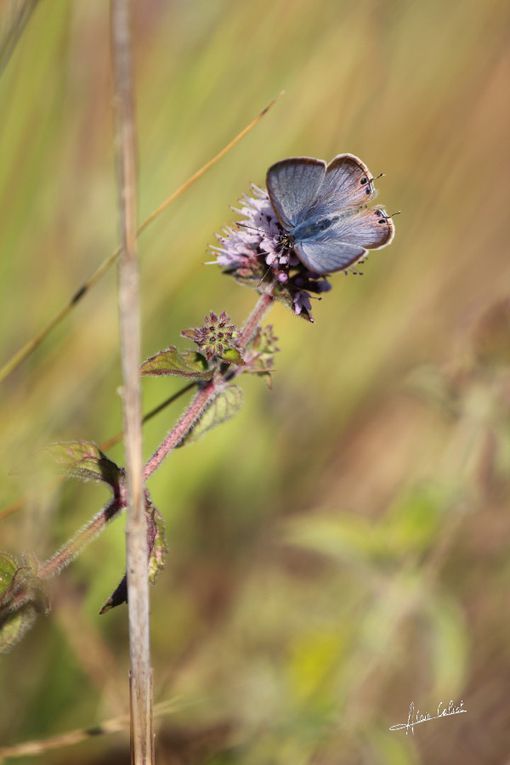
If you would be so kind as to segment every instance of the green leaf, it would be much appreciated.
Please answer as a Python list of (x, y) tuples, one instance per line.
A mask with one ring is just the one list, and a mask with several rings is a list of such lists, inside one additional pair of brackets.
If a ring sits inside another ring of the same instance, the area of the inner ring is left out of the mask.
[(19, 642), (24, 635), (33, 624), (37, 615), (36, 610), (31, 604), (27, 604), (21, 609), (14, 613), (9, 613), (0, 617), (0, 653), (7, 653), (15, 644)]
[(42, 581), (36, 576), (36, 562), (25, 555), (18, 559), (6, 553), (0, 553), (0, 653), (4, 653), (11, 649), (23, 636), (35, 620), (37, 613), (48, 612), (48, 605)]
[(19, 567), (17, 560), (12, 556), (6, 553), (0, 553), (0, 604), (4, 595), (11, 587)]
[(231, 347), (226, 350), (222, 355), (221, 358), (226, 361), (230, 363), (235, 364), (239, 366), (244, 366), (244, 361), (242, 356), (238, 349)]
[(207, 368), (207, 363), (204, 357), (196, 351), (178, 351), (174, 345), (157, 353), (142, 363), (141, 370), (141, 374), (147, 376), (163, 376), (176, 375), (199, 381), (200, 380), (210, 380), (214, 371)]
[(59, 442), (49, 447), (49, 452), (61, 467), (65, 475), (85, 481), (90, 480), (107, 483), (113, 488), (118, 488), (123, 471), (103, 453), (95, 443), (87, 441), (72, 441), (70, 442)]
[(204, 434), (218, 425), (227, 421), (233, 417), (241, 407), (243, 396), (242, 391), (237, 385), (230, 385), (221, 391), (213, 400), (191, 432), (182, 443), (181, 445), (196, 441)]

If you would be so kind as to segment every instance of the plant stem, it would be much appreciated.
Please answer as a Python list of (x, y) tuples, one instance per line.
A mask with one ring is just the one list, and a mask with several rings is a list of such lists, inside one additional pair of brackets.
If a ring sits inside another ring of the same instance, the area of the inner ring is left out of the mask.
[(174, 448), (178, 447), (191, 431), (193, 427), (201, 417), (217, 395), (218, 391), (218, 384), (213, 380), (206, 386), (197, 392), (190, 404), (176, 424), (168, 434), (164, 440), (145, 465), (144, 474), (145, 479), (151, 476), (153, 472), (157, 469), (163, 460)]
[(254, 335), (264, 315), (273, 303), (274, 298), (270, 291), (261, 295), (252, 311), (245, 322), (242, 329), (239, 344), (241, 350), (245, 348)]
[[(176, 392), (157, 405), (144, 415), (142, 419), (142, 426), (187, 392), (196, 387), (196, 383), (194, 381), (184, 386)], [(100, 444), (100, 449), (105, 452), (120, 442), (123, 436), (121, 431)], [(0, 513), (0, 520), (2, 516), (2, 513)]]
[(60, 573), (62, 569), (69, 565), (84, 547), (101, 532), (112, 519), (115, 518), (123, 507), (117, 500), (113, 500), (88, 521), (88, 523), (83, 527), (67, 542), (48, 559), (41, 564), (38, 569), (38, 576), (43, 579), (47, 579)]
[[(168, 434), (164, 440), (145, 465), (144, 474), (145, 480), (151, 476), (170, 452), (181, 444), (189, 434), (211, 404), (224, 385), (224, 380), (217, 380), (213, 378), (206, 386), (199, 390), (177, 423)], [(253, 337), (262, 318), (274, 301), (272, 294), (265, 293), (259, 297), (255, 306), (249, 315), (242, 329), (239, 344), (240, 350), (244, 350)]]
[[(53, 555), (40, 565), (37, 573), (41, 578), (46, 579), (58, 574), (78, 555), (80, 551), (102, 531), (125, 507), (121, 499), (114, 499), (101, 510), (81, 529)], [(150, 477), (168, 454), (182, 443), (217, 395), (225, 382), (221, 380), (213, 380), (198, 391), (188, 407), (162, 443), (147, 462), (144, 471), (144, 479)], [(259, 299), (246, 320), (241, 334), (240, 345), (244, 349), (253, 336), (264, 315), (274, 300), (271, 295), (264, 294)], [(196, 383), (191, 383), (174, 395), (180, 395)], [(150, 412), (144, 419), (148, 419), (154, 412)], [(165, 406), (167, 402), (163, 402), (157, 409)]]
[(139, 275), (136, 248), (137, 229), (136, 160), (136, 144), (131, 51), (131, 0), (111, 0), (111, 22), (116, 128), (118, 186), (122, 245), (119, 272), (119, 304), (122, 368), (124, 389), (123, 393), (128, 511), (126, 545), (130, 651), (131, 762), (135, 765), (154, 763), (154, 750), (152, 716), (152, 674), (150, 655), (148, 572), (148, 554), (143, 481), (140, 374), (140, 326)]

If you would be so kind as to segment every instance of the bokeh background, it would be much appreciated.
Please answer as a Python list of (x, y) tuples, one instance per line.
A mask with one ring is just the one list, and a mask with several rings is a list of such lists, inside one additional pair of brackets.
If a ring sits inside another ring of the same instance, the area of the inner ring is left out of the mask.
[[(178, 341), (179, 329), (198, 325), (206, 311), (225, 309), (240, 324), (256, 297), (205, 263), (216, 230), (236, 219), (229, 207), (281, 157), (302, 154), (329, 158), (344, 150), (358, 154), (378, 174), (381, 201), (390, 212), (401, 209), (393, 246), (370, 256), (362, 277), (335, 275), (333, 291), (314, 306), (316, 324), (307, 324), (278, 304), (270, 317), (280, 341), (272, 392), (259, 379), (244, 379), (245, 404), (237, 417), (171, 457), (149, 484), (166, 522), (170, 549), (166, 569), (152, 591), (152, 641), (156, 701), (172, 700), (172, 712), (158, 718), (158, 763), (380, 765), (506, 763), (510, 759), (509, 642), (510, 314), (508, 228), (510, 7), (505, 0), (257, 0), (252, 2), (148, 0), (134, 4), (141, 220), (281, 90), (287, 92), (258, 127), (141, 237), (144, 355)], [(40, 1), (0, 80), (0, 345), (2, 362), (42, 326), (118, 242), (112, 129), (108, 4), (98, 0)], [(121, 427), (116, 277), (112, 271), (0, 390), (0, 548), (46, 557), (101, 506), (106, 492), (92, 485), (46, 483), (33, 466), (38, 448), (52, 440), (82, 438), (102, 441)], [(49, 589), (53, 608), (0, 663), (0, 745), (5, 746), (95, 724), (127, 711), (127, 610), (97, 613), (124, 570), (124, 519), (116, 521)], [(22, 762), (120, 763), (128, 760), (128, 734), (116, 733)], [(452, 699), (468, 713), (420, 726), (413, 736), (387, 730), (406, 719), (411, 701), (425, 713)], [(181, 401), (146, 425), (144, 450), (148, 456), (181, 411)], [(145, 411), (179, 388), (179, 380), (149, 379), (144, 382)], [(4, 2), (0, 12), (4, 33), (21, 4)], [(22, 510), (4, 512), (20, 496), (27, 497)], [(122, 463), (121, 446), (110, 453)]]

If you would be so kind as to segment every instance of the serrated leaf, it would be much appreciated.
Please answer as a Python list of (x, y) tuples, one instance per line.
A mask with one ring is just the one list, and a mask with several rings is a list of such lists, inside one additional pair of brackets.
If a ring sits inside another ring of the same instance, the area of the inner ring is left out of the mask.
[(199, 381), (211, 379), (214, 370), (208, 370), (206, 360), (202, 355), (195, 351), (178, 351), (174, 345), (157, 353), (142, 363), (141, 368), (141, 374), (147, 376), (168, 376), (176, 375)]
[(94, 442), (84, 441), (73, 441), (69, 442), (61, 442), (51, 445), (48, 451), (62, 468), (65, 475), (85, 481), (91, 480), (106, 483), (114, 489), (118, 488), (122, 473), (121, 469), (102, 452)]
[(196, 441), (208, 431), (232, 418), (241, 407), (243, 396), (242, 390), (237, 385), (230, 385), (218, 393), (191, 432), (182, 443), (182, 445)]

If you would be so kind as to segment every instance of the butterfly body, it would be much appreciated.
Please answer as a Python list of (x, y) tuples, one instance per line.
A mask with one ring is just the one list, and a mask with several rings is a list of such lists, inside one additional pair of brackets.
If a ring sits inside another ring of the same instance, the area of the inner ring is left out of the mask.
[(379, 249), (390, 242), (394, 234), (394, 224), (383, 208), (369, 208), (366, 203), (375, 196), (374, 180), (365, 164), (352, 154), (342, 154), (334, 158), (328, 165), (321, 160), (304, 157), (290, 158), (277, 163), (268, 170), (267, 186), (270, 199), (284, 233), (284, 237), (291, 245), (299, 260), (312, 272), (321, 275), (348, 268), (366, 255), (368, 249)]

